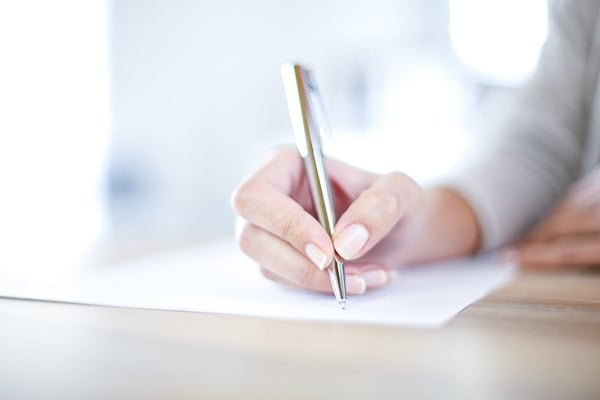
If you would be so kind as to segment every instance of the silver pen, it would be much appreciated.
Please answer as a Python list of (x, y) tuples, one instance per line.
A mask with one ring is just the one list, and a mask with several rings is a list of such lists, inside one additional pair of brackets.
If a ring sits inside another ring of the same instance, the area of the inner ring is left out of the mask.
[[(303, 159), (311, 193), (313, 203), (318, 219), (331, 238), (333, 234), (336, 219), (329, 181), (326, 171), (320, 137), (321, 131), (325, 126), (323, 107), (318, 91), (310, 70), (296, 64), (283, 64), (282, 69), (282, 74), (290, 116), (298, 150)], [(346, 290), (344, 265), (340, 257), (336, 254), (332, 263), (327, 269), (333, 292), (337, 301), (344, 310), (346, 306)]]

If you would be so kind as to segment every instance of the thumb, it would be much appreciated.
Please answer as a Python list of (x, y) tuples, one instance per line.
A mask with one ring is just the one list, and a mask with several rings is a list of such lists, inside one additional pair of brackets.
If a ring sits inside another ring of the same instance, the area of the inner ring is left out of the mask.
[(336, 225), (333, 240), (336, 251), (342, 257), (349, 260), (359, 258), (371, 249), (395, 227), (404, 216), (410, 215), (417, 205), (420, 197), (421, 191), (418, 185), (410, 178), (404, 174), (395, 172), (378, 177), (369, 188), (363, 191), (359, 195), (339, 219)]

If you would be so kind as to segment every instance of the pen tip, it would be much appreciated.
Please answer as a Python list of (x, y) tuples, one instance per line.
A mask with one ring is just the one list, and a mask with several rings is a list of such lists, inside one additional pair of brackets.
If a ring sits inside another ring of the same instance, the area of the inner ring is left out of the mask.
[(340, 300), (339, 303), (342, 309), (345, 310), (346, 308), (346, 300)]

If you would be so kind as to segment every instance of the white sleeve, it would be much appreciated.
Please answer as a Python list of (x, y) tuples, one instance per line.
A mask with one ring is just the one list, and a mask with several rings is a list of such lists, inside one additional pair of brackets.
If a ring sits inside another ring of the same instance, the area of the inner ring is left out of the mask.
[(459, 174), (445, 183), (458, 192), (470, 203), (478, 217), (483, 237), (482, 250), (494, 249), (514, 240), (552, 205), (578, 175), (588, 122), (589, 102), (586, 95), (585, 82), (586, 69), (598, 6), (594, 2), (574, 1), (556, 1), (550, 3), (550, 31), (542, 52), (537, 71), (522, 91), (503, 124), (499, 127), (498, 138), (477, 161), (462, 169)]

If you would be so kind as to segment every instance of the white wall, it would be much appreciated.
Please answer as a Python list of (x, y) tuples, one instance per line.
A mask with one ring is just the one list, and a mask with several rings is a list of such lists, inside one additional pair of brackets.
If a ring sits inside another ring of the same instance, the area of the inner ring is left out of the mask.
[(106, 1), (102, 0), (79, 1), (75, 0), (40, 1), (26, 0), (0, 2), (0, 270), (9, 270), (16, 274), (35, 278), (56, 275), (56, 270), (70, 267), (76, 264), (103, 229), (103, 215), (100, 199), (100, 179), (103, 174), (109, 132), (108, 57), (108, 35)]
[(273, 0), (245, 1), (165, 1), (120, 0), (112, 2), (112, 103), (113, 127), (111, 149), (112, 193), (109, 199), (115, 229), (167, 235), (197, 235), (203, 237), (230, 233), (234, 227), (229, 198), (233, 189), (252, 165), (276, 144), (292, 140), (279, 69), (281, 63), (289, 60), (305, 62), (315, 69), (334, 130), (365, 131), (384, 120), (379, 107), (386, 83), (384, 74), (396, 63), (401, 62), (404, 50), (417, 57), (421, 52), (435, 53), (438, 61), (448, 62), (447, 7), (443, 0), (424, 2), (415, 0), (393, 1), (277, 1)]

